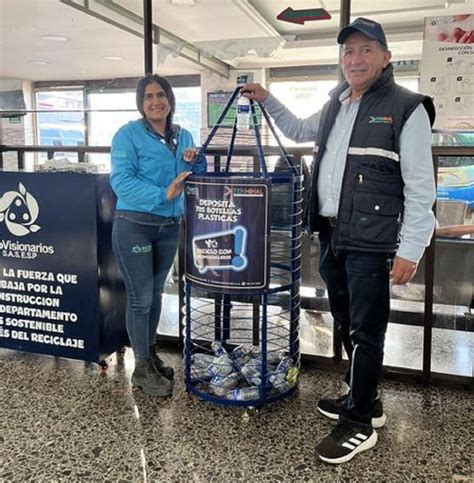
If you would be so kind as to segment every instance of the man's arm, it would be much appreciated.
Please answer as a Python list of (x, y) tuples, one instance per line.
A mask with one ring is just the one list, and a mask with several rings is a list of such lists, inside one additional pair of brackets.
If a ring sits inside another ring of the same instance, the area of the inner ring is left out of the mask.
[(396, 284), (403, 284), (409, 282), (416, 272), (417, 264), (421, 257), (432, 236), (435, 225), (435, 219), (432, 209), (436, 196), (434, 173), (431, 150), (431, 128), (428, 116), (421, 103), (415, 110), (407, 121), (402, 130), (400, 140), (400, 154), (401, 172), (404, 183), (404, 217), (400, 234), (401, 242), (396, 256), (391, 274), (392, 282)]
[(306, 119), (301, 119), (297, 117), (280, 102), (276, 97), (271, 94), (259, 84), (251, 83), (242, 87), (241, 91), (244, 96), (250, 99), (263, 103), (274, 120), (276, 125), (283, 133), (286, 137), (298, 143), (315, 141), (319, 125), (320, 113), (318, 112)]

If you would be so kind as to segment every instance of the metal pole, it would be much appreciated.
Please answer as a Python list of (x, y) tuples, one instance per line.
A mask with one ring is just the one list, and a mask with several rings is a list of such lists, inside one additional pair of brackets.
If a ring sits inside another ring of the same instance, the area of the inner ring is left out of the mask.
[[(185, 289), (184, 275), (185, 271), (184, 265), (185, 255), (185, 230), (184, 223), (182, 223), (180, 229), (179, 241), (178, 256), (178, 300), (179, 312), (178, 325), (179, 329), (178, 342), (178, 348), (181, 350), (184, 346), (184, 330), (186, 322), (190, 324), (191, 320), (185, 320), (185, 315), (184, 310), (186, 310), (184, 300), (186, 287)], [(186, 290), (192, 291), (191, 286), (189, 285)]]
[(152, 0), (143, 0), (143, 15), (144, 37), (144, 59), (145, 75), (152, 74), (153, 72), (153, 50), (152, 46), (153, 42), (152, 4)]
[[(423, 342), (422, 365), (422, 385), (428, 386), (431, 382), (432, 339), (433, 317), (434, 291), (436, 239), (436, 234), (434, 233), (429, 246), (425, 253), (425, 296), (424, 307), (423, 330)], [(436, 185), (438, 171), (439, 159), (439, 155), (434, 155), (433, 160)], [(437, 205), (435, 200), (435, 205), (433, 210), (436, 217), (436, 211)]]
[[(340, 30), (350, 23), (351, 0), (341, 0), (340, 5), (340, 15), (339, 30)], [(339, 64), (338, 75), (338, 81), (340, 82), (344, 80), (344, 77), (341, 68)]]
[[(333, 335), (334, 333), (333, 342), (333, 346), (334, 360), (336, 363), (342, 361), (342, 340), (340, 332), (335, 323), (334, 322)], [(351, 0), (341, 0), (340, 5), (340, 15), (339, 30), (340, 30), (350, 23)], [(338, 75), (338, 82), (341, 82), (345, 79), (339, 62)]]

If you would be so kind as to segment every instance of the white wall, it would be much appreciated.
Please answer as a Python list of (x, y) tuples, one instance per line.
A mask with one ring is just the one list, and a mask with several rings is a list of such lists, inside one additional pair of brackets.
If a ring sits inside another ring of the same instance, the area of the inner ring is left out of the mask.
[[(246, 69), (244, 70), (231, 70), (229, 78), (226, 78), (214, 73), (208, 72), (201, 74), (201, 107), (201, 144), (205, 141), (210, 131), (208, 127), (207, 110), (207, 94), (210, 92), (223, 91), (227, 92), (234, 91), (237, 86), (237, 76), (243, 73), (251, 73), (254, 77), (254, 82), (265, 84), (265, 69), (253, 70)], [(214, 145), (224, 145), (229, 143), (231, 129), (219, 129), (211, 144)], [(237, 136), (236, 144), (255, 144), (253, 129), (250, 134), (241, 134)]]

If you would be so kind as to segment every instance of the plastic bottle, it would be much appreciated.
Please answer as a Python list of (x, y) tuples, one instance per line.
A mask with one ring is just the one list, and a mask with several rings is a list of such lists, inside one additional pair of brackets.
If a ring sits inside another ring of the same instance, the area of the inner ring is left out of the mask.
[(240, 379), (240, 375), (236, 372), (232, 372), (226, 376), (217, 375), (213, 377), (209, 384), (209, 392), (215, 395), (221, 397), (226, 397), (230, 390), (234, 389), (237, 385)]
[(250, 115), (251, 111), (250, 106), (250, 100), (247, 98), (241, 95), (238, 100), (237, 105), (237, 128), (240, 130), (248, 130), (250, 127)]
[(252, 385), (259, 386), (261, 383), (261, 371), (262, 365), (261, 358), (252, 359), (241, 368), (240, 372), (247, 383)]
[(208, 372), (208, 368), (206, 367), (191, 366), (190, 370), (190, 374), (191, 380), (208, 380), (212, 377), (210, 377)]
[(286, 356), (280, 362), (277, 367), (275, 371), (275, 374), (280, 373), (284, 373), (286, 376), (286, 374), (290, 368), (294, 365), (292, 360), (290, 357)]
[(243, 344), (234, 348), (234, 349), (231, 353), (231, 355), (233, 359), (237, 359), (247, 355), (248, 355), (250, 358), (253, 347), (254, 346)]
[(215, 362), (216, 358), (213, 354), (200, 353), (196, 353), (191, 356), (191, 364), (190, 373), (192, 379), (210, 379), (209, 371), (209, 367)]
[[(268, 352), (267, 350), (267, 363), (271, 365), (277, 365), (286, 355), (284, 351), (269, 350)], [(251, 356), (255, 358), (260, 357), (261, 357), (261, 349), (257, 346), (253, 346), (251, 352)]]
[(236, 401), (251, 400), (256, 400), (260, 398), (260, 392), (258, 387), (254, 386), (247, 387), (237, 388), (229, 392), (226, 399), (238, 400)]
[(234, 368), (238, 371), (240, 371), (244, 365), (248, 363), (251, 359), (251, 352), (252, 346), (248, 345), (238, 345), (230, 354), (232, 360)]
[(289, 357), (284, 357), (280, 362), (275, 370), (273, 374), (270, 375), (269, 379), (270, 383), (274, 385), (275, 387), (283, 383), (286, 379), (287, 373), (289, 369), (293, 366), (293, 360)]
[(212, 364), (215, 360), (215, 356), (210, 354), (202, 353), (196, 353), (191, 356), (191, 363), (193, 366), (200, 367), (207, 367)]
[(211, 345), (211, 347), (213, 351), (216, 356), (220, 356), (223, 354), (227, 354), (227, 352), (220, 341), (213, 341)]
[(298, 377), (298, 369), (293, 363), (292, 359), (289, 357), (284, 357), (279, 364), (272, 375), (270, 375), (269, 380), (272, 385), (280, 392), (284, 392), (292, 388), (296, 384)]
[(214, 376), (218, 375), (222, 376), (226, 376), (232, 372), (233, 372), (233, 367), (232, 363), (228, 354), (223, 354), (216, 358), (213, 364), (209, 366), (208, 371), (209, 375)]

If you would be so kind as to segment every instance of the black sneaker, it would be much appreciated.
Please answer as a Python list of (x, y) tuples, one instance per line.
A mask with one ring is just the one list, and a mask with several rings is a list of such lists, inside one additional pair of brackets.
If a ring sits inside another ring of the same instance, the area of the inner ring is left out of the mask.
[[(322, 399), (318, 402), (317, 407), (319, 412), (325, 416), (329, 418), (334, 420), (338, 420), (339, 418), (340, 407), (342, 403), (347, 397), (347, 394), (336, 399)], [(386, 416), (383, 411), (382, 403), (380, 399), (376, 399), (373, 413), (372, 418), (372, 424), (373, 428), (377, 429), (381, 428), (385, 425), (386, 421)]]
[(339, 419), (339, 415), (340, 407), (342, 403), (348, 396), (347, 394), (336, 399), (322, 399), (318, 401), (317, 407), (319, 412), (330, 419), (337, 420)]
[(352, 425), (346, 421), (340, 421), (329, 435), (324, 438), (316, 447), (316, 451), (320, 459), (328, 463), (335, 464), (340, 464), (350, 461), (356, 454), (374, 447), (377, 441), (377, 434), (373, 428), (366, 428)]

